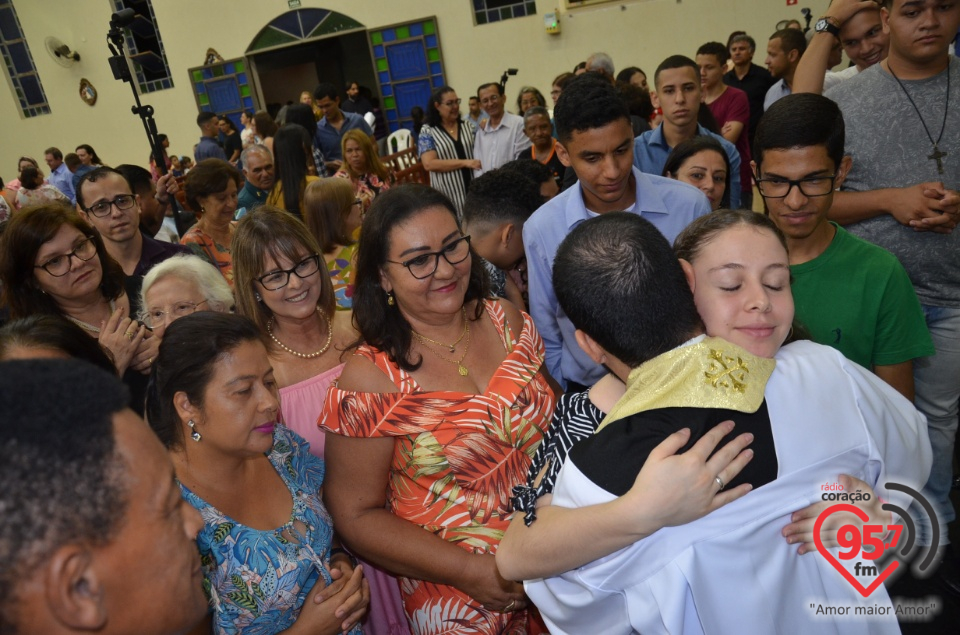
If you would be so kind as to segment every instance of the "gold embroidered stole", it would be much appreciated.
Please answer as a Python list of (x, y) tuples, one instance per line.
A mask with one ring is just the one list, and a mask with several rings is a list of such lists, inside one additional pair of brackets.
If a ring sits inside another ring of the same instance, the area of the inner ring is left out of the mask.
[(775, 360), (755, 356), (741, 348), (720, 338), (708, 337), (699, 342), (669, 351), (635, 368), (629, 375), (625, 393), (598, 427), (598, 432), (610, 423), (643, 411), (669, 407), (719, 408), (751, 413), (756, 412), (764, 399), (765, 386), (775, 367)]

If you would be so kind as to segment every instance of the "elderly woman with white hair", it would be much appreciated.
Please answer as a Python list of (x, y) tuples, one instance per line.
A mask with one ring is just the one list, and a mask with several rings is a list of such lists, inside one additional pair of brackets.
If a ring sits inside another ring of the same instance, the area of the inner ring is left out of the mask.
[(138, 319), (153, 331), (154, 336), (162, 337), (166, 328), (175, 320), (198, 311), (231, 312), (234, 306), (234, 296), (228, 284), (216, 268), (198, 256), (183, 254), (169, 258), (150, 269), (143, 281), (140, 299), (141, 310)]

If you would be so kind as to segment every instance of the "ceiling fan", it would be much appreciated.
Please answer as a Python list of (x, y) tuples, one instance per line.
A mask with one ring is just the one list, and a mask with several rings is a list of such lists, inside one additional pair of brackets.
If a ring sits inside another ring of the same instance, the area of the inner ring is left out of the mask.
[(47, 36), (44, 41), (46, 50), (57, 63), (64, 67), (69, 67), (80, 61), (80, 56), (78, 52), (71, 50), (69, 46), (64, 43), (57, 38), (52, 36)]

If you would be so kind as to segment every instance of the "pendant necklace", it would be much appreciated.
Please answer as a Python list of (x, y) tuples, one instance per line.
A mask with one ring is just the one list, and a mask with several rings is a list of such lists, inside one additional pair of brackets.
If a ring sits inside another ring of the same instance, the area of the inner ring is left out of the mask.
[(944, 174), (943, 163), (943, 158), (947, 156), (947, 153), (940, 150), (938, 146), (945, 130), (947, 115), (949, 111), (950, 83), (950, 76), (951, 74), (949, 62), (947, 66), (946, 96), (943, 120), (940, 133), (936, 140), (934, 140), (919, 109), (902, 82), (894, 72), (888, 61), (887, 68), (891, 75), (896, 81), (916, 112), (928, 138), (933, 145), (933, 152), (927, 158), (936, 162), (937, 168), (939, 174)]
[(457, 365), (459, 375), (466, 377), (470, 371), (462, 364), (469, 350), (470, 338), (470, 333), (469, 324), (465, 314), (465, 307), (463, 310), (465, 328), (459, 339), (452, 345), (445, 344), (426, 338), (415, 331), (412, 333), (424, 344), (428, 342), (447, 348), (452, 352), (457, 344), (466, 336), (466, 340), (463, 352), (459, 359), (453, 360), (445, 357), (429, 346), (423, 346), (430, 352), (443, 361)]

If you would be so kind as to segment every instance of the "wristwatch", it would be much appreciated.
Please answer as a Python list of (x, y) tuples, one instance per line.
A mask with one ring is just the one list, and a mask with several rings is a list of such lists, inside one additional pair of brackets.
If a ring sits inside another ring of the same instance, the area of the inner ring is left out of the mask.
[(826, 32), (832, 34), (835, 38), (839, 39), (839, 35), (840, 29), (834, 18), (824, 17), (820, 17), (815, 24), (814, 29), (816, 33), (822, 33)]

